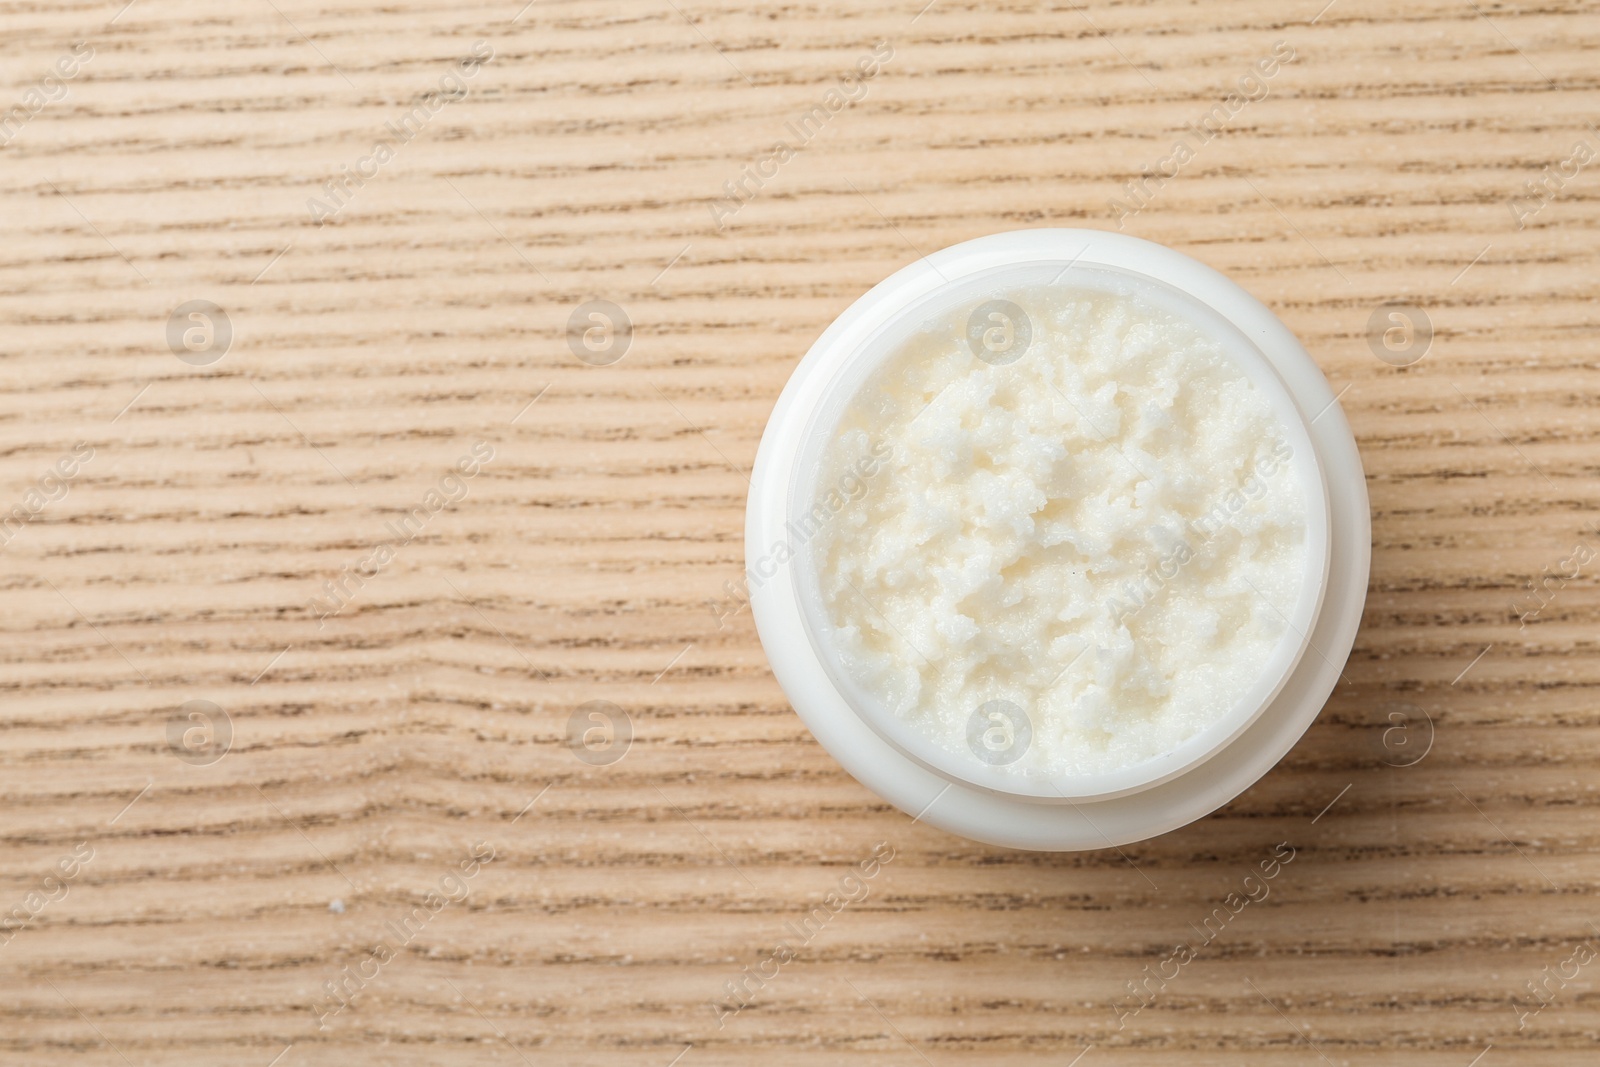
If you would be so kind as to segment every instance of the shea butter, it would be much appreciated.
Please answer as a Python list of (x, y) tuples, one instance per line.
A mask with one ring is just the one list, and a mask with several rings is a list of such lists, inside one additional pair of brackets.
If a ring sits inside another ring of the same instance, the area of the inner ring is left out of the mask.
[(849, 399), (822, 453), (812, 513), (824, 515), (809, 546), (831, 650), (857, 690), (939, 749), (1013, 774), (1053, 777), (1107, 773), (1161, 757), (1239, 708), (1290, 625), (1307, 566), (1307, 497), (1288, 436), (1272, 404), (1217, 336), (1172, 309), (1117, 288), (1038, 285), (982, 294), (928, 317), (878, 365)]

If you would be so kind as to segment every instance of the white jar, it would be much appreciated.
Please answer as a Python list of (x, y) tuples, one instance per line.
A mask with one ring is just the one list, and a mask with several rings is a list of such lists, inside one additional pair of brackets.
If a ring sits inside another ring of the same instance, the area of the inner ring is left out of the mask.
[[(1321, 373), (1293, 336), (1269, 310), (1224, 276), (1170, 249), (1125, 235), (1092, 230), (1040, 229), (993, 235), (944, 249), (907, 267), (868, 291), (827, 329), (799, 364), (774, 409), (759, 448), (747, 510), (746, 559), (754, 620), (778, 682), (816, 738), (857, 780), (907, 813), (951, 832), (993, 844), (1040, 850), (1093, 849), (1152, 837), (1199, 818), (1231, 800), (1269, 770), (1306, 731), (1339, 679), (1360, 621), (1370, 561), (1370, 518), (1363, 471), (1349, 426)], [(1273, 408), (1289, 440), (1306, 503), (1306, 566), (1296, 607), (1285, 616), (1289, 628), (1252, 687), (1231, 713), (1159, 758), (1121, 770), (1051, 782), (1047, 788), (1002, 774), (979, 760), (938, 748), (906, 724), (874, 707), (842, 672), (829, 640), (812, 561), (791, 520), (811, 509), (819, 460), (846, 405), (867, 378), (922, 321), (987, 294), (1001, 295), (1025, 284), (1057, 284), (1070, 279), (1105, 279), (1196, 324), (1219, 341)]]

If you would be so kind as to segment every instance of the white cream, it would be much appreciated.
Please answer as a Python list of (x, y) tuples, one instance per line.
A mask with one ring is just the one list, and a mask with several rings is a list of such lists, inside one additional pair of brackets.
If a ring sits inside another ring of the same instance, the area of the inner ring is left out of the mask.
[[(1004, 294), (1012, 309), (975, 300), (924, 326), (853, 397), (824, 456), (817, 483), (828, 519), (813, 540), (818, 581), (843, 665), (861, 687), (944, 749), (1019, 773), (1070, 775), (1114, 771), (1162, 755), (1235, 709), (1278, 644), (1299, 593), (1305, 564), (1306, 502), (1288, 443), (1268, 400), (1215, 340), (1187, 321), (1132, 296), (1042, 286)], [(865, 492), (836, 492), (870, 466)]]

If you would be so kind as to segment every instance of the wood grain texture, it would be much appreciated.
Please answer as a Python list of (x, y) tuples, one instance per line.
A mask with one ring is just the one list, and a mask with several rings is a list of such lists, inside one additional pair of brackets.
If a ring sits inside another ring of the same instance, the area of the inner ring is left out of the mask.
[[(0, 2), (0, 104), (25, 108), (0, 152), (0, 513), (26, 508), (0, 552), (0, 842), (0, 1060), (8, 1064), (668, 1064), (1504, 1065), (1592, 1065), (1600, 1037), (1599, 961), (1550, 986), (1547, 1008), (1519, 1019), (1513, 1000), (1600, 936), (1600, 667), (1594, 563), (1531, 605), (1529, 586), (1597, 536), (1599, 169), (1584, 169), (1521, 221), (1509, 202), (1583, 143), (1600, 150), (1600, 14), (1592, 4), (1425, 0), (1026, 3), (691, 0), (247, 0)], [(980, 846), (912, 822), (857, 785), (812, 741), (772, 679), (747, 612), (716, 616), (741, 560), (745, 482), (768, 410), (808, 343), (861, 292), (920, 253), (997, 230), (1042, 225), (1118, 226), (1110, 203), (1282, 40), (1296, 57), (1122, 227), (1227, 271), (1284, 317), (1339, 391), (1362, 448), (1374, 510), (1373, 584), (1348, 679), (1283, 765), (1219, 813), (1159, 839), (1111, 852), (1043, 856)], [(323, 226), (306, 206), (480, 42), (494, 57)], [(894, 58), (720, 229), (711, 205), (881, 40)], [(1128, 991), (1285, 840), (1295, 861), (1125, 1025)], [(481, 441), (494, 458), (330, 619), (312, 606)], [(735, 1015), (715, 1007), (881, 841), (896, 857)], [(636, 329), (623, 361), (591, 368), (567, 351), (567, 316), (594, 297), (624, 306)], [(1426, 359), (1397, 369), (1368, 350), (1368, 316), (1389, 301), (1425, 308), (1436, 334)], [(167, 346), (167, 316), (191, 299), (222, 306), (235, 336), (221, 361), (192, 367)], [(573, 710), (599, 699), (625, 710), (635, 737), (620, 762), (587, 766), (564, 743)], [(481, 842), (494, 856), (383, 965), (363, 962)], [(185, 749), (168, 724), (196, 699), (222, 708), (232, 738)], [(366, 973), (348, 1009), (319, 1019), (317, 1006), (346, 967)], [(1397, 707), (1433, 745), (1414, 766), (1388, 730)], [(45, 75), (81, 41), (92, 50), (60, 97)], [(63, 487), (47, 472), (80, 443), (94, 452)]]

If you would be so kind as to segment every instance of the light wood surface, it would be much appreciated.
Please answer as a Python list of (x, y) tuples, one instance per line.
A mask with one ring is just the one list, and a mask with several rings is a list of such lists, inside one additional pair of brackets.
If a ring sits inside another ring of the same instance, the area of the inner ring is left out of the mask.
[[(0, 512), (26, 508), (1, 551), (0, 910), (23, 909), (0, 947), (0, 1063), (89, 1065), (970, 1064), (1436, 1067), (1594, 1064), (1600, 1034), (1599, 961), (1583, 966), (1520, 1026), (1513, 999), (1600, 937), (1595, 561), (1522, 625), (1526, 587), (1596, 535), (1598, 162), (1519, 224), (1508, 201), (1583, 140), (1600, 149), (1600, 13), (1585, 3), (1304, 2), (889, 4), (548, 0), (233, 0), (0, 3), (0, 75), (9, 109), (83, 41), (93, 55), (0, 149)], [(745, 611), (719, 621), (714, 608), (741, 570), (745, 479), (770, 405), (805, 347), (856, 296), (919, 253), (997, 230), (1040, 225), (1117, 226), (1110, 202), (1282, 40), (1296, 56), (1123, 227), (1229, 272), (1283, 316), (1342, 394), (1367, 467), (1376, 541), (1366, 618), (1341, 689), (1284, 764), (1212, 818), (1121, 851), (1045, 856), (980, 846), (910, 821), (845, 776), (786, 706)], [(494, 53), (326, 226), (306, 206), (479, 42)], [(894, 57), (720, 230), (711, 204), (883, 40)], [(338, 615), (319, 621), (311, 602), (436, 488), (479, 440), (494, 454)], [(1282, 841), (1292, 863), (1121, 1030), (1116, 1005)], [(883, 841), (895, 858), (734, 1016), (713, 1006)], [(1375, 359), (1365, 335), (1372, 310), (1394, 300), (1425, 308), (1437, 335), (1422, 362), (1400, 369)], [(567, 350), (568, 315), (595, 297), (624, 307), (636, 328), (625, 359), (588, 367)], [(574, 709), (600, 699), (624, 709), (636, 736), (620, 762), (583, 764), (563, 741)], [(168, 348), (168, 314), (193, 299), (220, 305), (235, 335), (223, 359), (194, 367)], [(460, 863), (477, 873), (382, 966), (364, 962)], [(222, 743), (168, 729), (187, 701), (213, 701), (232, 730)], [(345, 966), (369, 974), (347, 1010), (319, 1019), (316, 1008)], [(62, 488), (45, 474), (80, 442), (93, 453)]]

